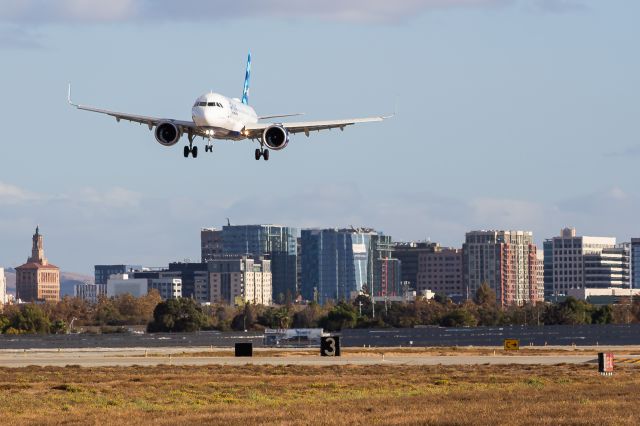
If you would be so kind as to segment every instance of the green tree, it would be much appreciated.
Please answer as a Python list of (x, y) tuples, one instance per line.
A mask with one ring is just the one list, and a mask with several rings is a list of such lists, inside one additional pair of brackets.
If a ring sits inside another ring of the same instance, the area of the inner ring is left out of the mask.
[(33, 304), (27, 304), (20, 307), (20, 309), (14, 317), (13, 316), (11, 327), (21, 332), (28, 333), (48, 334), (50, 331), (50, 323), (49, 319), (40, 306)]
[(357, 313), (351, 304), (340, 302), (328, 312), (326, 316), (320, 319), (320, 325), (325, 329), (333, 331), (340, 330), (347, 328), (352, 328), (356, 325), (357, 317)]
[(207, 318), (202, 309), (193, 299), (183, 298), (171, 299), (164, 302), (159, 303), (154, 310), (153, 317), (153, 321), (149, 323), (147, 328), (149, 332), (190, 332), (197, 331), (207, 326)]
[(54, 334), (66, 334), (68, 331), (68, 327), (65, 321), (60, 319), (59, 319), (52, 322), (50, 328), (50, 332)]
[(479, 288), (476, 291), (474, 298), (475, 303), (478, 305), (488, 307), (496, 307), (496, 295), (495, 291), (491, 288), (487, 282), (483, 282)]
[(466, 310), (461, 308), (457, 308), (443, 317), (441, 321), (441, 325), (447, 327), (452, 327), (473, 326), (477, 325), (476, 319), (471, 313)]

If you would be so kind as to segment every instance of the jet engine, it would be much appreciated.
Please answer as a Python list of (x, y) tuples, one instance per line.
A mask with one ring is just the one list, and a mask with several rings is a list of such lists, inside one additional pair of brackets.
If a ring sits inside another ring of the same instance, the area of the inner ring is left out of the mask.
[(273, 150), (281, 150), (285, 148), (288, 144), (289, 140), (289, 134), (287, 130), (283, 126), (279, 125), (273, 125), (266, 128), (263, 133), (262, 138), (263, 143), (269, 148)]
[(167, 147), (175, 145), (179, 140), (181, 135), (179, 130), (177, 126), (170, 122), (161, 122), (157, 127), (155, 133), (155, 137), (158, 142), (162, 145)]

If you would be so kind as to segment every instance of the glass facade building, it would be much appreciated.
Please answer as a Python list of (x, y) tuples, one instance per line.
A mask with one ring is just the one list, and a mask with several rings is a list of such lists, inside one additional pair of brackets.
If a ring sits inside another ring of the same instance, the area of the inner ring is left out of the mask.
[(304, 229), (301, 234), (301, 292), (304, 299), (313, 300), (323, 304), (331, 300), (348, 300), (363, 290), (375, 296), (394, 296), (402, 294), (400, 261), (392, 257), (393, 245), (390, 237), (381, 235), (370, 229), (357, 229)]
[(360, 291), (367, 281), (368, 273), (369, 250), (370, 234), (357, 232), (350, 230), (326, 229), (310, 229), (301, 231), (301, 292), (304, 299), (316, 301), (322, 305), (330, 300), (349, 300), (352, 293)]
[(298, 294), (297, 283), (297, 238), (298, 230), (294, 228), (276, 225), (229, 225), (222, 228), (222, 252), (226, 255), (249, 255), (256, 258), (263, 257), (271, 261), (272, 285), (272, 293), (274, 302), (283, 303), (288, 299), (292, 300)]

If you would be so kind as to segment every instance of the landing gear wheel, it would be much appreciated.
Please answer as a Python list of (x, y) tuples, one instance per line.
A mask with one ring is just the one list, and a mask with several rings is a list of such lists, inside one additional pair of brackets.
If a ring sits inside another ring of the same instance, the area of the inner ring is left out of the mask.
[(205, 152), (213, 152), (213, 146), (211, 145), (205, 145)]
[(265, 149), (262, 154), (263, 157), (265, 161), (268, 161), (269, 159), (269, 150), (267, 149)]
[(187, 158), (188, 158), (190, 151), (189, 147), (187, 146), (185, 146), (184, 149), (184, 157)]
[(197, 158), (198, 152), (197, 146), (194, 146), (191, 151), (193, 158)]
[(260, 149), (256, 149), (255, 152), (255, 160), (260, 160), (260, 158), (262, 154), (261, 150)]

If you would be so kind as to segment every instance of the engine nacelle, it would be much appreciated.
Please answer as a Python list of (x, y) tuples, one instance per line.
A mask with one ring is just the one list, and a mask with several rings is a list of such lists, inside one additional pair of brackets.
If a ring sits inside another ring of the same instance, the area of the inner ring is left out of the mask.
[(156, 127), (155, 136), (156, 140), (162, 145), (167, 147), (175, 145), (179, 140), (181, 135), (179, 130), (177, 126), (170, 122), (162, 122)]
[(273, 125), (266, 128), (263, 133), (262, 138), (263, 143), (269, 148), (273, 150), (282, 150), (288, 145), (289, 141), (289, 133), (283, 126), (279, 125)]

